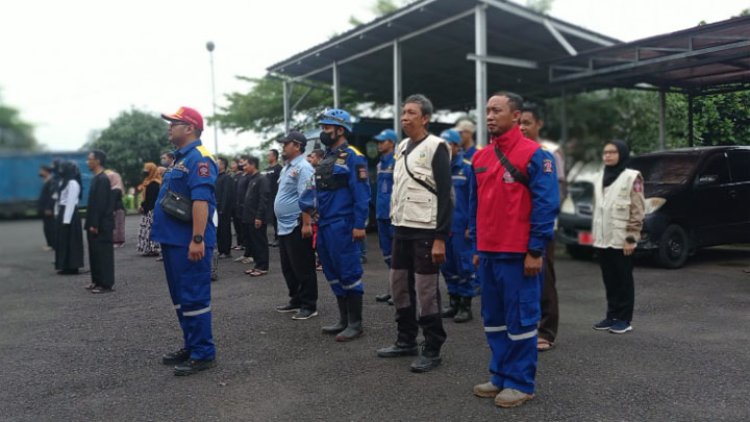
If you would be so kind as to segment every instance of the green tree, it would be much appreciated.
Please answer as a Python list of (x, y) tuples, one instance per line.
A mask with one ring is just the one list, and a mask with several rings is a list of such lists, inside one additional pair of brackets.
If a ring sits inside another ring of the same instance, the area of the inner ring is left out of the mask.
[(33, 125), (24, 121), (20, 116), (19, 110), (3, 104), (0, 98), (0, 149), (23, 150), (34, 150), (38, 147), (37, 142), (33, 134)]
[(150, 161), (158, 164), (160, 155), (163, 151), (172, 149), (168, 140), (166, 123), (155, 115), (142, 111), (133, 109), (125, 111), (110, 121), (110, 125), (99, 133), (95, 140), (84, 146), (89, 149), (100, 149), (108, 155), (108, 167), (120, 173), (126, 186), (131, 187), (136, 186), (142, 182), (143, 177), (141, 173), (143, 164)]
[(537, 12), (545, 14), (549, 13), (552, 7), (553, 0), (526, 0), (526, 6), (531, 9)]

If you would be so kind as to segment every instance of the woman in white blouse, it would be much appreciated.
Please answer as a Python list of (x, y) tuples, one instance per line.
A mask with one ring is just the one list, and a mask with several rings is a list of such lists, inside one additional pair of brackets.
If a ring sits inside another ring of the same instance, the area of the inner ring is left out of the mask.
[(83, 252), (82, 229), (81, 221), (78, 212), (78, 206), (82, 193), (80, 171), (74, 162), (68, 161), (61, 164), (61, 180), (58, 188), (55, 212), (57, 224), (57, 232), (55, 252), (55, 268), (59, 274), (77, 274), (79, 269), (83, 266)]

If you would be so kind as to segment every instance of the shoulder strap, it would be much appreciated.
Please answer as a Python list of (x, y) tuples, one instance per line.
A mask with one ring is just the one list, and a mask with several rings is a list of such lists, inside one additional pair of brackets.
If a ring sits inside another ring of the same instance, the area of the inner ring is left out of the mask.
[(527, 177), (519, 171), (516, 167), (512, 165), (507, 157), (496, 145), (494, 147), (495, 152), (499, 160), (505, 169), (510, 173), (513, 178), (521, 183), (528, 188), (529, 186), (529, 181)]
[(407, 151), (408, 145), (403, 148), (402, 154), (404, 162), (404, 166), (408, 175), (416, 182), (426, 189), (435, 196), (439, 196), (437, 190), (432, 187), (424, 181), (415, 177), (408, 167), (408, 155)]

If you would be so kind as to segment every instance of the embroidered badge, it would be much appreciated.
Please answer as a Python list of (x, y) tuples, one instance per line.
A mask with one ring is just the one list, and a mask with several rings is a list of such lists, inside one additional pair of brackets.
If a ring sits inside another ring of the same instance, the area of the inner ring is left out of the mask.
[(503, 181), (506, 183), (514, 183), (515, 181), (515, 180), (511, 174), (506, 170), (505, 169), (503, 176)]
[(210, 173), (209, 166), (207, 162), (202, 162), (198, 163), (198, 169), (197, 167), (198, 176), (203, 177), (209, 177)]
[(633, 186), (633, 190), (638, 193), (643, 193), (643, 182), (639, 179), (637, 178), (634, 183)]
[(549, 159), (544, 159), (543, 162), (543, 172), (546, 173), (551, 173), (553, 172), (553, 168), (552, 161)]

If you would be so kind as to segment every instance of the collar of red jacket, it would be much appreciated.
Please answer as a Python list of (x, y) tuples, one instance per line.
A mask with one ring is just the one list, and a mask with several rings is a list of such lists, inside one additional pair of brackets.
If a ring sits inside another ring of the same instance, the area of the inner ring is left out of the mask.
[(499, 148), (504, 152), (509, 151), (523, 136), (519, 125), (514, 124), (512, 128), (502, 134), (491, 138), (491, 143)]

